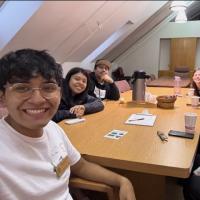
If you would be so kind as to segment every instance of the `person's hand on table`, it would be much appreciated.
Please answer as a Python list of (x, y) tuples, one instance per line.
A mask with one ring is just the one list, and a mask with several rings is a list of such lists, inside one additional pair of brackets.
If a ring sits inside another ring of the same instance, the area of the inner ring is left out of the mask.
[(75, 114), (77, 118), (79, 118), (83, 116), (85, 112), (85, 106), (83, 105), (75, 105), (77, 106), (73, 106), (70, 110), (71, 113)]

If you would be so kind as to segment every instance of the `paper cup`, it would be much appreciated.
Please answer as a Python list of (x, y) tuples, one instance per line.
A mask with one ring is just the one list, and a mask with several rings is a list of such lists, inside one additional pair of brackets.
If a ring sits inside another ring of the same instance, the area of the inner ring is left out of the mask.
[(189, 97), (194, 96), (194, 88), (189, 88), (188, 91), (188, 96), (191, 96)]
[(197, 107), (199, 104), (199, 99), (200, 97), (196, 96), (191, 96), (191, 104), (193, 107)]
[(195, 130), (195, 126), (197, 117), (197, 114), (195, 113), (189, 112), (184, 114), (185, 122), (185, 131), (188, 133), (194, 134)]

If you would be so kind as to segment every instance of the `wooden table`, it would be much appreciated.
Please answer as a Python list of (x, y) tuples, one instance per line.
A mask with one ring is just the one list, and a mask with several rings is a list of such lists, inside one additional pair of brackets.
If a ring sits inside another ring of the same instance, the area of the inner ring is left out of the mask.
[[(196, 129), (194, 140), (174, 137), (169, 137), (167, 142), (162, 142), (157, 135), (158, 130), (162, 131), (167, 134), (170, 129), (184, 131), (184, 112), (196, 112), (199, 116), (200, 112), (199, 108), (193, 108), (190, 106), (186, 106), (187, 97), (185, 95), (182, 97), (178, 97), (175, 103), (175, 108), (170, 110), (158, 108), (156, 105), (150, 104), (136, 104), (131, 101), (132, 97), (131, 90), (121, 95), (125, 98), (125, 104), (120, 104), (119, 101), (105, 101), (105, 107), (104, 111), (94, 114), (85, 116), (86, 122), (74, 125), (67, 125), (62, 122), (59, 124), (66, 132), (71, 141), (86, 159), (93, 161), (107, 167), (124, 170), (124, 173), (129, 172), (140, 173), (149, 176), (151, 175), (160, 180), (156, 186), (157, 187), (161, 186), (166, 176), (187, 178), (189, 176), (199, 139), (200, 125), (199, 117), (197, 118)], [(155, 123), (153, 127), (144, 126), (128, 125), (124, 123), (131, 114), (141, 112), (147, 108), (149, 112), (157, 116)], [(119, 140), (114, 140), (105, 138), (104, 135), (114, 129), (129, 131), (126, 135)], [(147, 91), (156, 95), (173, 94), (173, 88), (147, 88)], [(159, 194), (158, 197), (154, 196), (151, 198), (160, 200), (165, 198), (165, 194)], [(145, 199), (144, 194), (140, 194), (138, 193), (139, 199)], [(187, 89), (182, 88), (182, 93), (186, 95)], [(140, 185), (144, 185), (143, 181)], [(165, 190), (163, 187), (162, 192)]]

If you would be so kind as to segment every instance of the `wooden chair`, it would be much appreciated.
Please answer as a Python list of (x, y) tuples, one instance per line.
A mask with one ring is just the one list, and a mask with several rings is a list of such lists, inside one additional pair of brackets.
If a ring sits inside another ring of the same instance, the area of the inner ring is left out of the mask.
[(118, 88), (120, 93), (127, 92), (125, 91), (131, 90), (131, 88), (129, 84), (126, 80), (121, 80), (119, 81), (115, 81), (115, 83)]
[(174, 75), (177, 76), (181, 77), (183, 79), (190, 78), (190, 71), (189, 67), (185, 66), (178, 66), (180, 67), (175, 67), (174, 71)]
[(108, 200), (119, 200), (118, 189), (102, 183), (98, 183), (96, 182), (90, 181), (80, 178), (75, 177), (71, 177), (69, 181), (69, 186), (76, 188), (78, 188), (88, 190), (100, 192), (106, 193)]

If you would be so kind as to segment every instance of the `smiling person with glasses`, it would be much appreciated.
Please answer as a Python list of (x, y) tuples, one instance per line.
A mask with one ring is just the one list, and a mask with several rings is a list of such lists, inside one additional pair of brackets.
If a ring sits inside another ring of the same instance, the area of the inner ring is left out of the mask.
[(29, 98), (33, 95), (34, 91), (35, 90), (39, 90), (42, 97), (46, 98), (44, 99), (49, 99), (54, 98), (57, 94), (58, 96), (58, 92), (60, 92), (60, 87), (55, 83), (44, 83), (38, 88), (34, 88), (28, 83), (17, 83), (13, 84), (8, 84), (4, 87), (6, 88), (6, 87), (10, 89), (16, 97), (22, 98), (27, 99), (25, 98)]
[(91, 72), (90, 75), (90, 81), (89, 94), (96, 97), (101, 99), (102, 100), (106, 99), (113, 100), (117, 100), (120, 98), (120, 94), (118, 89), (112, 78), (108, 74), (111, 67), (111, 63), (107, 60), (102, 59), (98, 60), (97, 60), (94, 67), (94, 72)]
[(0, 154), (0, 199), (7, 200), (31, 199), (44, 200), (52, 199), (67, 200), (73, 200), (69, 192), (68, 184), (71, 170), (76, 175), (89, 180), (105, 183), (112, 186), (116, 186), (120, 188), (120, 200), (135, 200), (133, 188), (129, 180), (126, 178), (85, 160), (71, 143), (62, 128), (51, 120), (58, 108), (61, 99), (62, 69), (60, 65), (45, 51), (41, 51), (29, 49), (24, 49), (9, 53), (0, 59), (0, 92), (2, 101), (8, 110), (8, 115), (0, 119), (0, 145), (1, 149)]

